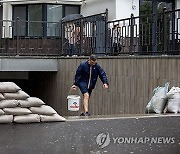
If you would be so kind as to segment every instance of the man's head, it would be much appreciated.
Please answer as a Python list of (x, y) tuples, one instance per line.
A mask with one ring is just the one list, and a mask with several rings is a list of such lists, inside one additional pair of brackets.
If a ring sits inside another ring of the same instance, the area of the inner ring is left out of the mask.
[(97, 62), (97, 56), (95, 54), (91, 54), (89, 58), (89, 63), (91, 66), (96, 64)]

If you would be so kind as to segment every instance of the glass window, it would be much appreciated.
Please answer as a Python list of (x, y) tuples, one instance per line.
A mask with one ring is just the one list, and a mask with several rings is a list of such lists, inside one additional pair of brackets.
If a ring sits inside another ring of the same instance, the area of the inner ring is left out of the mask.
[(156, 8), (157, 5), (157, 12), (163, 12), (164, 7), (169, 11), (173, 10), (174, 8), (175, 10), (175, 0), (154, 0), (152, 4), (152, 0), (140, 0), (140, 15), (149, 14), (153, 13), (152, 8), (153, 10), (153, 6), (154, 4)]
[(158, 2), (157, 7), (158, 12), (163, 12), (163, 9), (165, 8), (168, 10), (166, 11), (171, 11), (173, 8), (173, 1), (169, 2), (171, 1), (168, 1), (162, 0)]
[(65, 16), (69, 15), (70, 14), (79, 14), (80, 12), (80, 7), (78, 6), (65, 6)]
[[(80, 13), (80, 6), (75, 5), (64, 5), (44, 4), (32, 4), (30, 5), (13, 5), (13, 20), (16, 20), (18, 16), (19, 18), (19, 22), (21, 22), (19, 28), (20, 30), (19, 35), (22, 36), (36, 36), (34, 37), (41, 36), (60, 36), (61, 32), (61, 22), (60, 22), (63, 17), (70, 14), (76, 14)], [(15, 28), (14, 29), (14, 36), (17, 36)]]
[(43, 34), (43, 29), (42, 25), (43, 27), (42, 20), (42, 5), (29, 5), (28, 8), (28, 12), (29, 28), (29, 36), (42, 36)]
[[(26, 19), (26, 6), (16, 6), (15, 8), (14, 6), (13, 15), (13, 20), (16, 20), (18, 17), (19, 21), (19, 26), (18, 24), (19, 31), (19, 35), (21, 36), (25, 36), (26, 32), (26, 21), (25, 23)], [(16, 32), (17, 33), (16, 29), (16, 25), (15, 23), (13, 34), (14, 32), (14, 36), (17, 36)]]
[(48, 21), (47, 26), (47, 36), (60, 36), (61, 26), (59, 25), (61, 25), (59, 21), (61, 21), (62, 17), (62, 5), (47, 5), (47, 23)]
[(149, 14), (153, 13), (152, 12), (152, 1), (150, 0), (140, 0), (140, 15)]

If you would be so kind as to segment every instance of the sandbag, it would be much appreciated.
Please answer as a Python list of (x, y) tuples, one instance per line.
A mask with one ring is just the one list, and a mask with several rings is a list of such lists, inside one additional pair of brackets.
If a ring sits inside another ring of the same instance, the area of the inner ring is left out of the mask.
[(12, 123), (13, 121), (13, 115), (0, 115), (0, 123)]
[(53, 122), (58, 121), (66, 121), (66, 119), (58, 114), (53, 114), (51, 115), (40, 115), (41, 121), (44, 122), (50, 122), (53, 121), (51, 122), (55, 121)]
[(6, 100), (7, 99), (13, 99), (20, 100), (24, 100), (30, 97), (28, 94), (21, 90), (17, 91), (19, 92), (9, 93), (3, 93), (3, 94)]
[(11, 108), (19, 106), (18, 105), (18, 101), (16, 100), (1, 100), (0, 103), (0, 108)]
[(173, 98), (173, 95), (176, 93), (180, 93), (180, 88), (179, 87), (175, 87), (173, 86), (169, 91), (166, 96), (168, 98)]
[(22, 107), (38, 107), (44, 104), (45, 104), (42, 100), (36, 97), (30, 97), (25, 100), (18, 100), (19, 106)]
[(145, 111), (147, 113), (156, 113), (160, 114), (162, 113), (167, 101), (167, 99), (166, 95), (168, 91), (169, 83), (167, 82), (164, 87), (159, 87), (159, 86), (153, 90), (153, 96), (150, 101), (147, 105)]
[(6, 113), (4, 114), (18, 115), (22, 115), (31, 114), (32, 113), (29, 109), (25, 108), (16, 107), (14, 108), (5, 108), (2, 110)]
[(37, 114), (27, 114), (29, 115), (24, 115), (14, 116), (14, 122), (19, 123), (29, 123), (36, 122), (40, 122), (40, 116)]
[(172, 87), (168, 93), (167, 94), (168, 101), (167, 106), (167, 112), (178, 113), (179, 112), (180, 104), (180, 88), (178, 87)]
[(5, 98), (1, 92), (0, 95), (0, 100), (4, 100)]
[(36, 114), (43, 115), (51, 115), (57, 113), (52, 107), (45, 105), (43, 105), (39, 107), (31, 107), (29, 108), (31, 112)]
[(0, 92), (16, 92), (20, 90), (21, 88), (18, 86), (13, 82), (0, 82)]
[(0, 111), (0, 115), (4, 115), (5, 113), (1, 108)]

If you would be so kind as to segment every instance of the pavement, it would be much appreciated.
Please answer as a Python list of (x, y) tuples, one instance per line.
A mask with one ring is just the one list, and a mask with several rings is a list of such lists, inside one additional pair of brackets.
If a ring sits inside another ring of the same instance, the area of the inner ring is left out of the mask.
[(66, 122), (33, 123), (27, 124), (0, 124), (0, 154), (77, 154), (126, 154), (180, 154), (180, 114), (167, 114), (159, 115), (155, 114), (135, 115), (126, 115), (92, 116), (88, 117), (72, 116), (68, 117)]

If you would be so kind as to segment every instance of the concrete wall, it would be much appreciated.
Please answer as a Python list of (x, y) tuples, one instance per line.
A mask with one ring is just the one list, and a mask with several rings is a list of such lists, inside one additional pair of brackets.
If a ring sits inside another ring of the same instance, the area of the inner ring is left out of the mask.
[(83, 3), (81, 9), (81, 14), (85, 15), (83, 16), (88, 16), (90, 15), (104, 12), (107, 7), (108, 11), (109, 9), (108, 20), (113, 20), (120, 19), (129, 18), (131, 13), (132, 13), (136, 16), (140, 15), (139, 14), (139, 0), (110, 0), (112, 1), (108, 0), (87, 0), (86, 3)]
[(176, 5), (176, 9), (180, 9), (180, 0), (177, 0), (175, 1)]
[(116, 0), (116, 19), (120, 19), (129, 18), (132, 13), (135, 15), (133, 16), (139, 16), (139, 0)]
[(108, 19), (111, 20), (115, 19), (116, 17), (116, 0), (87, 0), (86, 3), (83, 3), (81, 9), (81, 14), (85, 16), (87, 16), (101, 13), (105, 12), (106, 8), (109, 10), (108, 13)]

